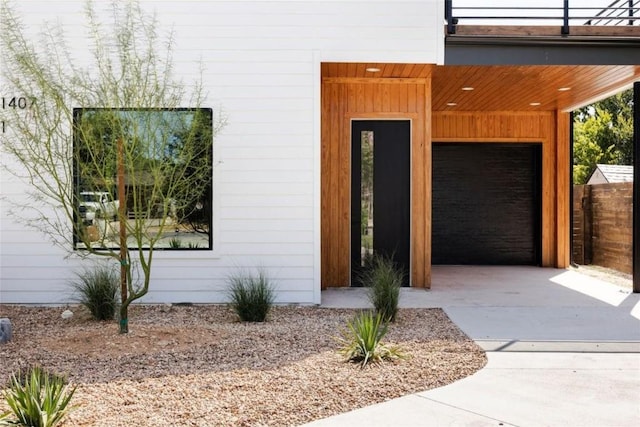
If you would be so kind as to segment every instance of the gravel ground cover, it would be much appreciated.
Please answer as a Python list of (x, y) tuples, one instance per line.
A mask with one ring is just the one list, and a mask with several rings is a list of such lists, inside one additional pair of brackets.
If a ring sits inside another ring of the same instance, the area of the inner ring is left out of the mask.
[[(134, 306), (130, 311), (130, 334), (119, 336), (115, 322), (94, 322), (81, 307), (70, 307), (76, 314), (66, 321), (60, 315), (64, 308), (27, 307), (0, 305), (0, 317), (10, 317), (15, 334), (12, 341), (0, 346), (0, 384), (5, 384), (16, 369), (38, 364), (56, 373), (64, 373), (77, 388), (72, 403), (77, 406), (62, 425), (71, 426), (293, 426), (419, 391), (445, 385), (470, 375), (484, 366), (487, 361), (483, 351), (459, 330), (440, 309), (400, 309), (396, 323), (392, 325), (385, 341), (402, 346), (411, 358), (361, 369), (358, 365), (345, 362), (337, 352), (337, 335), (356, 311), (307, 307), (275, 307), (265, 324), (238, 323), (234, 314), (225, 306)], [(0, 411), (7, 408), (2, 400)]]
[(593, 265), (578, 265), (570, 267), (571, 269), (580, 273), (617, 285), (617, 286), (631, 290), (633, 286), (632, 275), (604, 267)]

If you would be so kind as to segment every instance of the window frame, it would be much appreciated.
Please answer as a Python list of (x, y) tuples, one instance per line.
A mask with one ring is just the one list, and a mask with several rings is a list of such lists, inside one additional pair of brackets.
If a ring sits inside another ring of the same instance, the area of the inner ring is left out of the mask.
[[(85, 251), (89, 249), (77, 245), (82, 242), (78, 236), (78, 225), (81, 221), (77, 216), (79, 212), (79, 195), (83, 191), (80, 187), (80, 180), (77, 162), (79, 161), (76, 151), (80, 136), (77, 131), (83, 114), (90, 112), (111, 111), (124, 112), (128, 111), (153, 112), (200, 112), (205, 114), (207, 125), (211, 132), (211, 143), (208, 152), (211, 180), (207, 190), (204, 194), (204, 198), (208, 201), (207, 212), (208, 233), (201, 233), (207, 235), (207, 246), (187, 247), (173, 247), (154, 244), (153, 251), (180, 253), (184, 251), (213, 252), (214, 236), (218, 230), (214, 227), (214, 213), (215, 204), (213, 186), (214, 188), (214, 153), (213, 144), (215, 136), (213, 122), (213, 109), (208, 107), (151, 108), (116, 108), (94, 107), (74, 107), (73, 112), (72, 135), (72, 176), (74, 216), (73, 221), (73, 251)], [(119, 245), (104, 247), (91, 247), (92, 252), (119, 250)], [(150, 249), (147, 245), (140, 248), (130, 245), (127, 249), (148, 251)], [(118, 200), (117, 191), (113, 193), (109, 190), (110, 200)], [(172, 233), (170, 229), (171, 225), (166, 225), (163, 233)], [(194, 229), (193, 233), (200, 233)]]

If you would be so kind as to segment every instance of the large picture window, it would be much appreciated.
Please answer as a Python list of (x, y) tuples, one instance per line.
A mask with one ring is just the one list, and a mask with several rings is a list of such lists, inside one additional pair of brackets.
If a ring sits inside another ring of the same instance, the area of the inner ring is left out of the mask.
[(212, 150), (213, 138), (211, 109), (74, 109), (74, 180), (75, 212), (74, 243), (76, 248), (111, 249), (119, 247), (124, 229), (128, 248), (183, 249), (212, 249)]

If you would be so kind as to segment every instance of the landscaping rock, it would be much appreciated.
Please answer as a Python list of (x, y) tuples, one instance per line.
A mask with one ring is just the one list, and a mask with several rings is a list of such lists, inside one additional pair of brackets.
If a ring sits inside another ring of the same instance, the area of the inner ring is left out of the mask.
[(12, 336), (12, 325), (10, 319), (6, 318), (2, 318), (1, 320), (0, 318), (0, 344), (6, 343), (7, 342), (11, 340)]
[[(53, 372), (67, 373), (70, 384), (78, 386), (71, 404), (76, 406), (63, 425), (76, 427), (187, 426), (295, 426), (391, 399), (445, 385), (474, 373), (487, 363), (484, 352), (458, 329), (441, 309), (401, 309), (384, 340), (387, 344), (400, 346), (410, 358), (374, 364), (364, 369), (353, 363), (346, 363), (339, 353), (336, 338), (358, 310), (276, 306), (272, 310), (266, 323), (239, 322), (229, 307), (218, 305), (175, 306), (168, 312), (163, 312), (160, 306), (139, 304), (131, 307), (131, 325), (129, 334), (119, 334), (116, 322), (96, 322), (86, 319), (73, 307), (76, 315), (61, 328), (60, 308), (4, 305), (2, 315), (11, 318), (20, 329), (9, 345), (0, 346), (0, 385), (6, 383), (19, 368), (36, 361)], [(432, 425), (427, 417), (422, 425)], [(0, 401), (0, 413), (6, 407)]]

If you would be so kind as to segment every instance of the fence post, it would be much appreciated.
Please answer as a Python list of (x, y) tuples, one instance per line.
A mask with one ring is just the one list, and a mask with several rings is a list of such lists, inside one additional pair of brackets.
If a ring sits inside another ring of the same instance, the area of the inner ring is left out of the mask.
[(634, 25), (634, 21), (633, 19), (634, 15), (633, 0), (628, 0), (629, 7), (628, 12), (628, 14), (631, 19), (629, 19), (629, 25)]
[(584, 226), (583, 203), (584, 186), (578, 185), (572, 185), (572, 189), (571, 228), (572, 233), (571, 237), (572, 249), (571, 247), (572, 259), (572, 264), (585, 265), (584, 254)]
[(632, 217), (632, 240), (632, 261), (633, 283), (633, 293), (640, 293), (640, 82), (635, 82), (633, 86), (633, 98), (634, 102), (633, 111), (633, 160), (634, 170), (633, 193), (632, 198), (633, 202)]
[(593, 259), (593, 245), (592, 241), (593, 227), (593, 218), (592, 189), (591, 185), (584, 185), (582, 202), (583, 226), (583, 265), (588, 265), (592, 263)]

